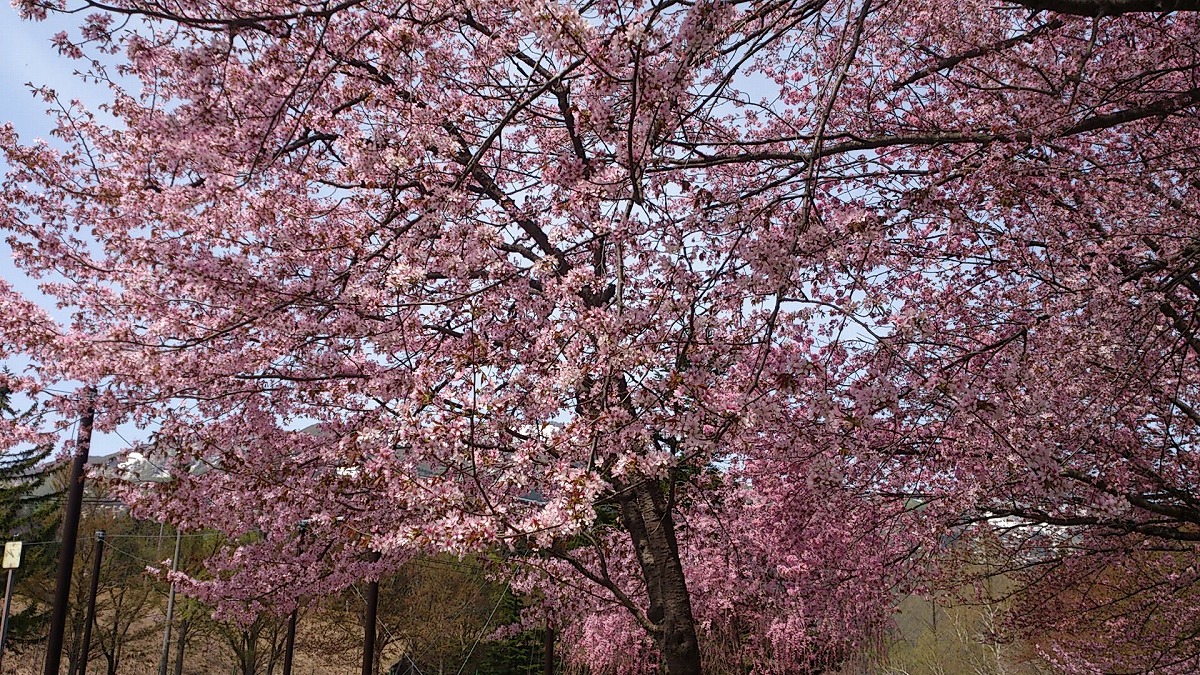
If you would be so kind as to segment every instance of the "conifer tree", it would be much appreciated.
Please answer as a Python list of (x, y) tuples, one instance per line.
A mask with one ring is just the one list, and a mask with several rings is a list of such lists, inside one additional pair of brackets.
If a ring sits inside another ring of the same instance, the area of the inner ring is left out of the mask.
[[(46, 462), (54, 446), (47, 443), (14, 448), (0, 455), (0, 532), (6, 541), (20, 540), (27, 543), (23, 551), (21, 565), (17, 572), (19, 583), (24, 587), (26, 581), (37, 585), (46, 580), (53, 566), (56, 550), (50, 543), (55, 539), (60, 506), (57, 491), (51, 478), (56, 467)], [(22, 593), (29, 600), (12, 616), (8, 636), (8, 647), (20, 650), (21, 643), (32, 643), (44, 638), (43, 631), (49, 615), (49, 605), (39, 601), (39, 593)], [(16, 408), (9, 388), (0, 382), (0, 420), (19, 423), (36, 413), (36, 409), (22, 410)]]

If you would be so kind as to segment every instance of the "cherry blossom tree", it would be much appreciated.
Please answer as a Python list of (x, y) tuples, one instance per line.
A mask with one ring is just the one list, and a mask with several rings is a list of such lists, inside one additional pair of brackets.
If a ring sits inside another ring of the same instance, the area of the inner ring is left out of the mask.
[[(893, 452), (894, 470), (930, 499), (955, 503), (964, 520), (1005, 522), (1001, 557), (982, 561), (992, 573), (1008, 572), (1029, 586), (1016, 627), (1060, 636), (1047, 651), (1072, 672), (1194, 672), (1200, 663), (1194, 637), (1200, 625), (1195, 614), (1197, 510), (1197, 314), (1196, 103), (1200, 103), (1194, 47), (1197, 16), (1179, 13), (1113, 17), (1098, 9), (1090, 20), (1039, 14), (1022, 34), (939, 51), (935, 70), (914, 68), (901, 82), (928, 82), (927, 96), (944, 87), (964, 96), (949, 107), (921, 107), (921, 114), (944, 114), (1004, 140), (954, 152), (954, 163), (935, 168), (938, 179), (899, 196), (897, 217), (916, 226), (888, 257), (879, 275), (907, 304), (881, 337), (873, 366), (891, 393), (882, 411), (904, 448)], [(938, 153), (923, 151), (905, 164), (934, 166)]]
[[(188, 590), (244, 617), (395, 570), (416, 552), (502, 550), (529, 563), (514, 583), (547, 599), (536, 617), (565, 629), (577, 658), (602, 671), (700, 672), (703, 661), (765, 672), (816, 672), (836, 666), (878, 635), (894, 595), (952, 522), (1015, 516), (1027, 533), (1052, 524), (1070, 546), (1037, 545), (1039, 560), (1102, 561), (1138, 548), (1181, 588), (1195, 584), (1196, 490), (1197, 131), (1199, 19), (1191, 2), (1020, 0), (1012, 6), (920, 0), (489, 2), (437, 0), (300, 3), (119, 0), (108, 4), (19, 3), (28, 18), (79, 9), (87, 18), (55, 44), (112, 93), (98, 111), (38, 89), (55, 110), (57, 144), (21, 143), (11, 126), (0, 130), (9, 171), (0, 216), (19, 264), (73, 316), (63, 325), (6, 285), (0, 350), (34, 362), (14, 391), (79, 380), (99, 387), (100, 428), (130, 420), (154, 429), (174, 481), (123, 492), (138, 513), (223, 531), (234, 540)], [(1154, 649), (1155, 667), (1185, 670), (1196, 662), (1183, 632)], [(1142, 606), (1162, 626), (1194, 616), (1155, 586)], [(1103, 667), (1078, 639), (1062, 644), (1079, 668)], [(1014, 535), (1012, 560), (1028, 567), (1032, 537)]]

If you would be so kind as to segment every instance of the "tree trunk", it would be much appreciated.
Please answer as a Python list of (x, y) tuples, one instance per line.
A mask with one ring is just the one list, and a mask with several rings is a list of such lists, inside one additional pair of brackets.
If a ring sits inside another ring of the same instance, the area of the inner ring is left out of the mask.
[(177, 632), (174, 667), (174, 675), (182, 675), (187, 635), (190, 625), (190, 620), (184, 618), (177, 627)]
[(281, 658), (283, 654), (284, 644), (281, 638), (284, 636), (282, 629), (286, 625), (278, 622), (273, 622), (270, 634), (268, 661), (266, 668), (266, 675), (273, 675), (276, 667), (280, 665)]
[(243, 639), (245, 647), (243, 666), (243, 675), (255, 675), (256, 671), (258, 630), (256, 630), (252, 633), (248, 631), (243, 632)]
[[(68, 665), (67, 672), (71, 675), (76, 675), (80, 667), (82, 635), (83, 627), (85, 619), (81, 605), (80, 608), (71, 613), (72, 622), (70, 642), (67, 654)], [(86, 655), (82, 655), (82, 658), (86, 659)]]
[(700, 675), (701, 661), (690, 600), (679, 554), (669, 496), (660, 482), (647, 480), (631, 486), (617, 486), (622, 519), (634, 545), (642, 571), (650, 602), (646, 616), (657, 628), (655, 633), (667, 675)]

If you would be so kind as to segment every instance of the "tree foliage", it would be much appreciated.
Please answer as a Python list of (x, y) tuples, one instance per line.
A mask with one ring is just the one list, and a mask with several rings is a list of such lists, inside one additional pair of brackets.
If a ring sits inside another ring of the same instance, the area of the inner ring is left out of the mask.
[[(27, 585), (26, 577), (36, 578), (49, 574), (53, 566), (56, 549), (51, 545), (55, 539), (60, 509), (58, 501), (59, 493), (53, 487), (53, 466), (47, 461), (54, 447), (49, 444), (29, 444), (12, 447), (0, 457), (0, 529), (5, 541), (22, 541), (32, 544), (23, 548), (21, 566), (15, 573), (23, 588)], [(44, 629), (49, 617), (49, 604), (33, 601), (13, 612), (8, 637), (10, 646), (20, 650), (27, 644), (44, 639)], [(0, 425), (20, 428), (36, 410), (19, 411), (13, 407), (10, 388), (0, 383)]]
[[(1061, 642), (1065, 668), (1195, 671), (1198, 505), (1197, 277), (1198, 16), (1188, 3), (915, 1), (854, 0), (402, 2), (297, 3), (116, 0), (55, 42), (112, 91), (103, 116), (64, 102), (55, 114), (61, 147), (21, 144), (11, 126), (0, 131), (10, 171), (0, 216), (20, 264), (75, 315), (61, 326), (11, 288), (2, 289), (1, 351), (33, 359), (26, 389), (69, 379), (100, 385), (101, 428), (126, 420), (158, 425), (178, 477), (152, 492), (123, 489), (135, 510), (231, 537), (189, 591), (248, 622), (270, 597), (288, 605), (298, 591), (326, 594), (391, 573), (422, 551), (476, 552), (497, 545), (527, 561), (516, 588), (546, 599), (527, 619), (561, 627), (575, 659), (599, 672), (735, 670), (822, 672), (878, 639), (894, 597), (955, 524), (1013, 518), (1008, 559), (1061, 589), (1133, 552), (1160, 573), (1126, 577), (1129, 613), (1097, 622), (1104, 639)], [(1133, 625), (1186, 627), (1147, 654), (1109, 648)], [(1046, 602), (1044, 622), (1073, 621), (1072, 607)], [(35, 19), (58, 7), (22, 1), (21, 11)], [(220, 469), (195, 476), (182, 469), (199, 460)]]

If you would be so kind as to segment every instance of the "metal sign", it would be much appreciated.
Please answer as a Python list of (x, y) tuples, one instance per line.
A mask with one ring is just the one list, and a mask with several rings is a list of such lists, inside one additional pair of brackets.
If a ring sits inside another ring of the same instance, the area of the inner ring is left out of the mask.
[(5, 543), (2, 565), (0, 565), (0, 569), (14, 569), (19, 567), (21, 559), (22, 545), (22, 541), (13, 541)]

